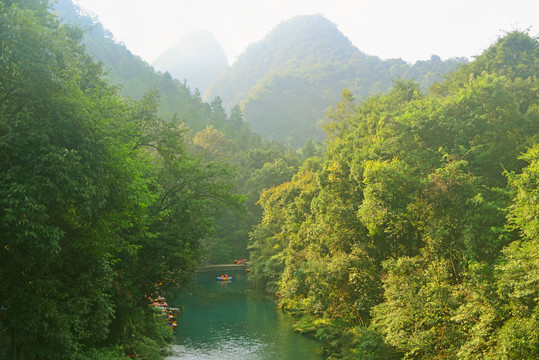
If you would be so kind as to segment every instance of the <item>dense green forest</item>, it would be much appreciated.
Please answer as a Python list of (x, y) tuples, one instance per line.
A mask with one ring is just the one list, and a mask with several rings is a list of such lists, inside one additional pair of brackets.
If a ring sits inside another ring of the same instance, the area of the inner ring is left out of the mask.
[(299, 151), (289, 151), (284, 146), (273, 141), (265, 141), (252, 131), (244, 119), (243, 113), (237, 105), (227, 114), (221, 99), (218, 95), (208, 102), (204, 102), (198, 89), (191, 89), (188, 82), (175, 80), (168, 72), (163, 73), (157, 72), (138, 57), (134, 55), (123, 45), (116, 42), (108, 31), (90, 15), (83, 13), (69, 0), (60, 0), (55, 6), (59, 19), (66, 23), (73, 24), (84, 30), (82, 41), (90, 55), (103, 64), (106, 79), (120, 86), (119, 90), (120, 94), (132, 99), (141, 100), (147, 92), (156, 92), (158, 105), (157, 114), (164, 119), (176, 118), (183, 123), (185, 142), (189, 152), (206, 161), (218, 161), (232, 167), (235, 175), (234, 192), (245, 196), (245, 207), (232, 209), (221, 216), (213, 227), (213, 231), (203, 241), (205, 259), (214, 262), (228, 262), (234, 259), (247, 257), (248, 231), (261, 219), (261, 207), (256, 204), (261, 190), (291, 179), (303, 158), (321, 152), (321, 146), (310, 143), (308, 147)]
[(0, 284), (0, 350), (15, 359), (95, 359), (120, 358), (135, 353), (143, 359), (160, 359), (160, 351), (171, 338), (171, 333), (154, 308), (148, 307), (149, 299), (170, 288), (185, 285), (204, 252), (201, 243), (214, 233), (216, 219), (243, 206), (243, 199), (233, 193), (235, 172), (223, 162), (201, 160), (192, 155), (185, 133), (185, 125), (175, 118), (163, 119), (157, 116), (158, 101), (153, 91), (136, 101), (124, 97), (104, 78), (102, 68), (86, 51), (81, 42), (83, 33), (76, 28), (60, 23), (52, 13), (47, 1), (22, 0), (0, 2)]
[(358, 359), (539, 359), (539, 247), (537, 191), (538, 187), (539, 93), (539, 41), (525, 33), (514, 31), (500, 39), (470, 64), (462, 66), (444, 81), (434, 84), (428, 92), (412, 81), (399, 81), (389, 92), (370, 97), (357, 106), (350, 91), (343, 91), (341, 101), (332, 107), (326, 129), (329, 138), (326, 156), (307, 159), (291, 181), (265, 191), (260, 198), (264, 211), (262, 221), (252, 232), (253, 281), (260, 287), (278, 296), (282, 308), (303, 315), (297, 331), (312, 332), (330, 344), (326, 353), (334, 358)]
[[(46, 0), (9, 0), (0, 2), (0, 298), (0, 354), (9, 353), (13, 359), (124, 359), (131, 353), (142, 359), (159, 359), (172, 334), (148, 302), (152, 296), (187, 285), (194, 269), (201, 261), (226, 262), (251, 254), (254, 265), (250, 280), (256, 287), (277, 296), (281, 308), (298, 316), (297, 331), (311, 333), (326, 343), (326, 357), (353, 359), (539, 359), (539, 229), (536, 199), (539, 174), (539, 41), (525, 32), (511, 31), (474, 60), (434, 84), (435, 73), (445, 73), (463, 61), (443, 62), (437, 57), (411, 66), (399, 60), (382, 61), (343, 47), (343, 51), (375, 63), (386, 81), (375, 90), (364, 91), (342, 81), (333, 91), (342, 97), (327, 113), (324, 129), (328, 139), (323, 146), (308, 140), (303, 148), (293, 151), (276, 142), (264, 140), (252, 131), (239, 105), (229, 108), (219, 93), (206, 103), (199, 92), (166, 73), (157, 72), (119, 43), (92, 17), (80, 13), (69, 0), (60, 0), (52, 11)], [(276, 89), (297, 87), (296, 73), (271, 77)], [(329, 95), (310, 86), (306, 84), (312, 97)], [(336, 32), (326, 42), (344, 44)], [(300, 105), (295, 111), (317, 119)], [(328, 60), (326, 70), (341, 67)], [(363, 73), (351, 65), (347, 73)]]
[(83, 13), (69, 0), (61, 0), (49, 9), (48, 1), (18, 0), (0, 3), (0, 100), (0, 219), (0, 282), (0, 349), (18, 359), (106, 359), (133, 353), (144, 359), (160, 358), (159, 353), (170, 339), (170, 333), (148, 306), (148, 298), (188, 283), (197, 264), (201, 262), (229, 262), (236, 258), (247, 257), (248, 230), (261, 218), (261, 208), (256, 203), (261, 190), (291, 179), (303, 158), (321, 152), (320, 148), (311, 144), (303, 151), (290, 151), (278, 143), (263, 140), (248, 127), (238, 106), (226, 114), (219, 96), (205, 103), (198, 91), (164, 73), (157, 72), (121, 44), (92, 17)]
[(324, 114), (330, 105), (338, 101), (340, 92), (347, 87), (359, 99), (388, 90), (399, 77), (418, 81), (424, 89), (467, 60), (462, 58), (454, 58), (443, 61), (436, 55), (425, 61), (418, 61), (412, 65), (400, 59), (383, 60), (375, 56), (367, 55), (354, 46), (346, 36), (341, 33), (335, 24), (320, 15), (305, 15), (295, 17), (278, 25), (262, 40), (249, 46), (230, 67), (207, 89), (205, 97), (221, 96), (226, 109), (240, 103), (246, 119), (255, 131), (265, 139), (274, 139), (296, 148), (305, 146), (309, 139), (322, 142), (327, 137), (321, 126), (325, 122)]

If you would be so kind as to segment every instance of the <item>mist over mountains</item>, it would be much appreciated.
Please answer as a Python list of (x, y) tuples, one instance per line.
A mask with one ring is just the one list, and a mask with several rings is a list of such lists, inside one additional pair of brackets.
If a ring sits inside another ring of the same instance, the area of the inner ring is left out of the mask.
[[(0, 335), (0, 359), (79, 360), (162, 359), (177, 339), (172, 328), (190, 326), (195, 322), (170, 323), (187, 304), (180, 295), (190, 289), (200, 264), (230, 264), (235, 259), (250, 259), (249, 292), (274, 299), (274, 309), (294, 315), (295, 320), (281, 325), (319, 340), (316, 353), (302, 358), (515, 360), (539, 358), (539, 120), (539, 35), (517, 30), (507, 32), (472, 61), (447, 74), (463, 59), (441, 60), (437, 55), (410, 65), (400, 59), (382, 60), (359, 51), (331, 22), (320, 16), (298, 16), (282, 23), (260, 41), (250, 46), (232, 67), (226, 68), (206, 91), (207, 101), (194, 85), (153, 68), (116, 39), (95, 18), (74, 6), (71, 0), (41, 0), (8, 0), (0, 2)], [(250, 353), (252, 342), (297, 359), (298, 349), (262, 330), (233, 353)], [(203, 355), (240, 334), (222, 332), (216, 338), (200, 327), (195, 347), (176, 348), (179, 356), (186, 352)], [(166, 316), (154, 306), (164, 295), (177, 306)], [(221, 320), (216, 311), (198, 315), (201, 324)], [(123, 5), (116, 14), (127, 15)], [(442, 81), (431, 83), (445, 72)]]
[[(228, 113), (236, 105), (240, 106), (244, 119), (262, 138), (275, 140), (295, 148), (303, 147), (309, 140), (322, 141), (327, 137), (322, 127), (327, 109), (340, 99), (340, 95), (344, 88), (351, 90), (358, 102), (365, 97), (387, 91), (398, 78), (418, 81), (423, 89), (468, 60), (464, 58), (454, 58), (443, 61), (435, 54), (428, 60), (410, 64), (400, 59), (383, 60), (360, 51), (332, 22), (320, 15), (301, 15), (280, 23), (260, 41), (252, 44), (241, 54), (232, 66), (228, 65), (222, 48), (213, 35), (206, 31), (196, 32), (180, 39), (153, 63), (154, 68), (132, 53), (124, 46), (115, 42), (112, 34), (103, 28), (99, 22), (87, 16), (80, 16), (69, 0), (60, 0), (55, 6), (64, 18), (79, 25), (86, 31), (85, 43), (90, 53), (105, 64), (109, 71), (110, 80), (122, 86), (123, 94), (135, 98), (140, 98), (148, 91), (156, 87), (161, 93), (161, 112), (167, 114), (175, 113), (181, 107), (181, 113), (191, 114), (192, 120), (186, 120), (195, 131), (201, 129), (206, 122), (201, 119), (199, 106), (191, 103), (203, 100), (209, 102), (217, 98), (219, 102)], [(184, 85), (172, 84), (174, 78)], [(188, 95), (190, 91), (196, 94), (194, 99)]]
[(391, 88), (395, 80), (399, 78), (417, 81), (425, 88), (467, 60), (462, 58), (443, 61), (436, 55), (425, 61), (419, 61), (412, 65), (400, 59), (382, 60), (376, 56), (367, 55), (354, 46), (346, 36), (340, 32), (336, 25), (321, 15), (302, 15), (280, 23), (262, 40), (249, 46), (232, 66), (223, 73), (206, 91), (205, 99), (221, 96), (225, 109), (240, 103), (246, 119), (255, 131), (265, 138), (274, 139), (295, 147), (303, 146), (309, 138), (320, 141), (326, 138), (321, 126), (324, 121), (324, 114), (330, 105), (338, 101), (342, 90), (348, 88), (358, 99), (385, 91)]
[(207, 31), (198, 31), (189, 34), (181, 38), (172, 46), (158, 57), (152, 64), (156, 70), (164, 72), (168, 71), (173, 77), (181, 81), (187, 80), (190, 86), (194, 88), (198, 88), (202, 94), (206, 89), (228, 66), (227, 60), (222, 47), (211, 33)]

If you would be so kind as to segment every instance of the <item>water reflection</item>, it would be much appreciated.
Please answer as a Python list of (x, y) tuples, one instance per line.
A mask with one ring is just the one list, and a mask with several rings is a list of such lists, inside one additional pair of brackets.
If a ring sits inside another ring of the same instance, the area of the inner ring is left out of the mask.
[(242, 273), (234, 274), (233, 279), (225, 284), (216, 281), (217, 274), (207, 273), (199, 277), (198, 286), (185, 292), (176, 303), (187, 308), (180, 319), (176, 333), (176, 344), (173, 349), (175, 354), (167, 360), (212, 359), (236, 359), (240, 358), (257, 360), (296, 359), (323, 359), (317, 352), (319, 344), (310, 338), (294, 333), (290, 330), (293, 318), (277, 310), (274, 302), (254, 295), (249, 292), (246, 274)]

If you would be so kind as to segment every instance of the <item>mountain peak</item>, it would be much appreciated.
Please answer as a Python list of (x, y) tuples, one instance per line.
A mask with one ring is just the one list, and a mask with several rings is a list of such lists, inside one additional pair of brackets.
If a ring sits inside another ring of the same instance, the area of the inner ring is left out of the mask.
[(179, 39), (168, 49), (159, 56), (152, 64), (158, 71), (167, 71), (175, 78), (181, 81), (186, 80), (191, 87), (196, 88), (203, 92), (208, 86), (228, 65), (223, 49), (221, 45), (210, 32), (203, 30), (187, 34)]
[(368, 56), (353, 45), (349, 39), (329, 20), (319, 14), (297, 16), (280, 23), (262, 40), (249, 46), (240, 56), (237, 61), (214, 82), (204, 95), (206, 99), (220, 96), (225, 106), (229, 108), (236, 104), (241, 104), (244, 116), (254, 130), (264, 138), (274, 139), (295, 147), (302, 147), (309, 138), (316, 140), (324, 140), (325, 134), (320, 126), (324, 119), (324, 114), (328, 107), (339, 100), (339, 94), (346, 88), (359, 98), (386, 91), (392, 86), (392, 80), (399, 78), (412, 79), (423, 82), (427, 85), (435, 80), (437, 72), (444, 73), (452, 67), (436, 57), (413, 66), (400, 59), (382, 60), (375, 56)]
[(280, 23), (262, 40), (249, 46), (246, 50), (238, 59), (238, 63), (254, 61), (254, 57), (259, 58), (265, 57), (287, 59), (292, 59), (300, 61), (319, 61), (319, 59), (313, 59), (311, 55), (316, 54), (327, 59), (335, 58), (350, 57), (353, 53), (358, 51), (346, 36), (340, 32), (336, 25), (326, 18), (319, 14), (313, 15), (299, 15)]

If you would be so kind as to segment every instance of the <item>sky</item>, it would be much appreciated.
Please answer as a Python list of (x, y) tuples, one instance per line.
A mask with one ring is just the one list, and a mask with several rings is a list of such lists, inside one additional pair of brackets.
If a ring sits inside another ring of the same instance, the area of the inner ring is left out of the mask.
[(488, 47), (507, 31), (529, 29), (531, 35), (539, 35), (539, 0), (188, 0), (73, 0), (76, 4), (95, 16), (109, 30), (114, 34), (115, 39), (125, 44), (134, 54), (151, 63), (184, 35), (201, 30), (208, 30), (221, 44), (231, 65), (249, 44), (260, 41), (278, 24), (297, 15), (321, 14), (337, 25), (339, 29), (361, 51), (384, 59), (399, 58), (411, 63), (428, 59), (433, 53), (444, 59), (455, 57), (465, 57), (472, 59)]

